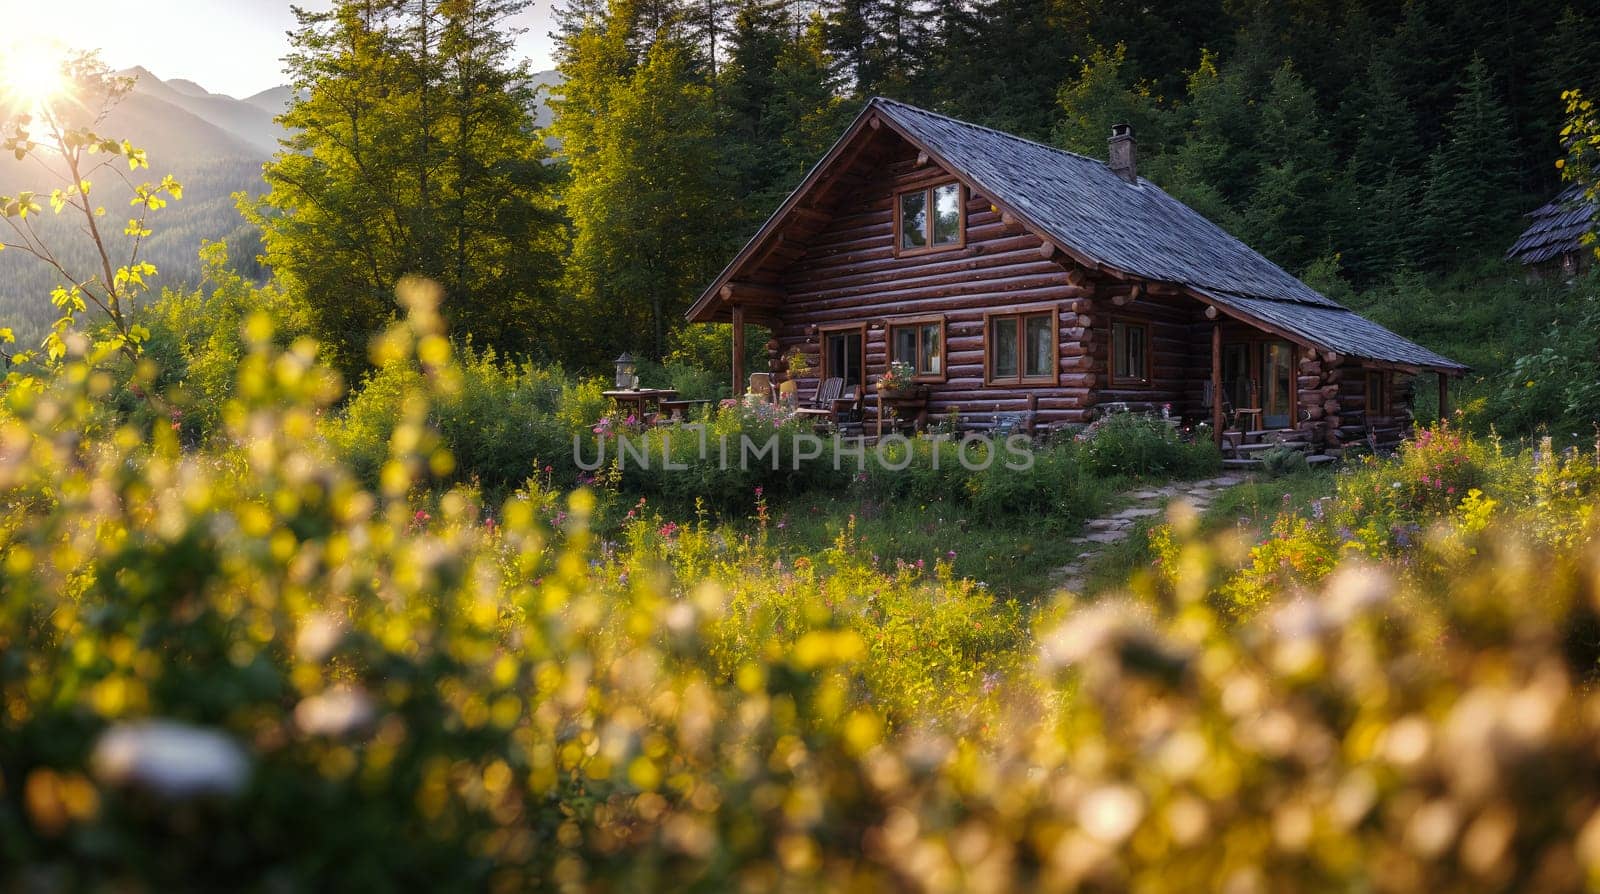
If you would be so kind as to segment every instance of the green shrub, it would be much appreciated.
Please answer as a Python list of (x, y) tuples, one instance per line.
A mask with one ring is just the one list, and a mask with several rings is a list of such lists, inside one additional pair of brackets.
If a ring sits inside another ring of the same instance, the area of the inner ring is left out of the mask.
[[(725, 401), (722, 406), (706, 409), (688, 426), (643, 426), (608, 419), (600, 438), (605, 444), (607, 465), (617, 470), (619, 486), (627, 492), (664, 500), (668, 506), (684, 512), (700, 502), (718, 512), (746, 512), (758, 488), (770, 497), (779, 498), (812, 489), (844, 487), (855, 467), (841, 463), (836, 471), (832, 453), (825, 449), (816, 457), (799, 457), (795, 437), (812, 433), (810, 420), (786, 415), (774, 405)], [(588, 461), (599, 461), (598, 445)]]
[[(592, 441), (591, 427), (611, 408), (600, 380), (573, 380), (559, 367), (500, 359), (492, 350), (475, 351), (470, 346), (463, 350), (456, 387), (432, 407), (432, 421), (453, 456), (453, 472), (445, 480), (473, 481), (492, 494), (506, 494), (546, 468), (565, 486), (573, 486), (581, 475), (573, 460), (573, 437)], [(414, 363), (391, 363), (373, 372), (340, 410), (326, 421), (321, 431), (343, 459), (369, 484), (377, 482), (408, 396), (421, 386), (422, 373)]]
[(1098, 420), (1075, 437), (1088, 446), (1087, 458), (1092, 468), (1102, 474), (1191, 477), (1207, 474), (1220, 467), (1220, 455), (1211, 441), (1204, 438), (1187, 443), (1179, 431), (1161, 419), (1138, 413), (1112, 413)]
[(1305, 471), (1309, 467), (1306, 455), (1303, 451), (1281, 446), (1262, 452), (1259, 458), (1266, 473), (1274, 477), (1280, 477)]

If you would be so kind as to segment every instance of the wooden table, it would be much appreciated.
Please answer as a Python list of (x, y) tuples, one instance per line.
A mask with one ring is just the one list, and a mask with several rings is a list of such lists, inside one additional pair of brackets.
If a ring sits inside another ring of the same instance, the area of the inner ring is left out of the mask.
[[(883, 437), (886, 421), (892, 431), (903, 427), (908, 428), (913, 433), (923, 430), (926, 425), (928, 396), (926, 390), (889, 395), (880, 391), (877, 403), (877, 436)], [(892, 419), (886, 417), (885, 408), (892, 408), (894, 412)], [(908, 420), (905, 415), (909, 411), (915, 412)]]
[(674, 389), (645, 389), (633, 389), (611, 390), (602, 392), (603, 396), (610, 398), (622, 409), (631, 409), (643, 419), (647, 408), (653, 405), (659, 411), (661, 402), (674, 400), (678, 392)]

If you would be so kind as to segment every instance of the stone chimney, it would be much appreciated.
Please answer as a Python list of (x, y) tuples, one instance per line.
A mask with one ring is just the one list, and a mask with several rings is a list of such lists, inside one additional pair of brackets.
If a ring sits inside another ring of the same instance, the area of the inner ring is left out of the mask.
[(1114, 124), (1108, 141), (1109, 155), (1109, 166), (1114, 173), (1131, 183), (1137, 182), (1136, 159), (1136, 146), (1131, 126), (1127, 124)]

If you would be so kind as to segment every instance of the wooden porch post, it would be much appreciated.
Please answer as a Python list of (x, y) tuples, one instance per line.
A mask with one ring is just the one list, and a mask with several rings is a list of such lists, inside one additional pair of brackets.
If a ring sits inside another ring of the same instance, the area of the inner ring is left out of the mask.
[(1449, 379), (1446, 373), (1440, 371), (1437, 375), (1438, 389), (1439, 417), (1440, 421), (1447, 421), (1449, 416)]
[(1222, 337), (1219, 319), (1213, 323), (1211, 354), (1211, 375), (1212, 419), (1215, 443), (1220, 448), (1223, 442), (1222, 374), (1222, 360), (1221, 355)]
[(745, 345), (744, 306), (735, 303), (732, 307), (732, 376), (733, 380), (732, 395), (735, 400), (741, 399), (745, 385), (744, 366)]

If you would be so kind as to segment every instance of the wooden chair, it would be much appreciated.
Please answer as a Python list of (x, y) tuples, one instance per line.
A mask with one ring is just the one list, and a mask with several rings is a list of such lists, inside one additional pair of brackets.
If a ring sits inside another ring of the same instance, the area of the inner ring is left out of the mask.
[(797, 410), (797, 415), (812, 417), (821, 425), (837, 426), (858, 402), (858, 398), (854, 396), (854, 389), (851, 389), (851, 396), (847, 396), (843, 378), (831, 377), (820, 381), (810, 404)]
[(747, 393), (757, 395), (762, 402), (770, 403), (774, 402), (774, 391), (771, 373), (758, 373), (750, 374)]
[[(1264, 416), (1264, 412), (1260, 405), (1257, 385), (1253, 379), (1245, 379), (1245, 385), (1247, 406), (1234, 408), (1233, 413), (1234, 426), (1241, 431), (1255, 431), (1260, 430)], [(1244, 426), (1246, 422), (1252, 423), (1251, 427)]]

